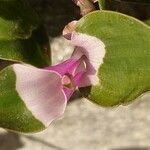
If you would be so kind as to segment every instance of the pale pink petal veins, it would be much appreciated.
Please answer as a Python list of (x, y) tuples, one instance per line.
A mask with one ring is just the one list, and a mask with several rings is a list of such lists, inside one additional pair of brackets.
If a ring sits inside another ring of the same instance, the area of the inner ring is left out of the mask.
[(35, 67), (18, 64), (14, 64), (13, 67), (14, 71), (16, 75), (16, 89), (19, 95), (22, 99), (28, 108), (36, 118), (40, 120), (45, 126), (48, 126), (53, 120), (58, 118), (59, 117), (63, 114), (66, 107), (67, 102), (67, 98), (63, 90), (62, 84), (61, 81), (61, 77), (58, 73), (54, 71), (50, 71), (42, 69), (35, 68)]
[(77, 21), (75, 20), (73, 21), (69, 23), (68, 22), (68, 26), (67, 24), (63, 30), (63, 35), (67, 35), (67, 34), (72, 32), (76, 29), (75, 28)]
[(69, 34), (71, 34), (70, 41), (73, 46), (75, 46), (75, 49), (73, 53), (71, 58), (74, 59), (78, 59), (82, 57), (83, 55), (86, 56), (87, 60), (85, 60), (86, 62), (86, 72), (80, 83), (79, 87), (81, 87), (88, 86), (92, 84), (95, 85), (99, 83), (100, 82), (98, 76), (98, 70), (103, 62), (103, 58), (105, 57), (105, 46), (103, 42), (99, 39), (93, 36), (90, 36), (85, 34), (74, 32), (73, 32)]

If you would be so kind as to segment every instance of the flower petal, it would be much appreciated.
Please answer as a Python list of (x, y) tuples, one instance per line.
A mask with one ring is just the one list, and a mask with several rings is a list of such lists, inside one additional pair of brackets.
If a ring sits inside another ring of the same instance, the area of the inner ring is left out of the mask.
[(13, 67), (14, 70), (16, 75), (16, 89), (19, 95), (22, 99), (28, 108), (36, 118), (40, 120), (45, 126), (48, 126), (53, 120), (58, 118), (59, 117), (63, 114), (66, 107), (67, 102), (67, 98), (63, 90), (63, 88), (61, 82), (61, 77), (58, 73), (54, 71), (50, 71), (42, 69), (35, 68), (35, 67), (18, 64), (14, 64)]
[(78, 59), (69, 59), (61, 63), (54, 66), (50, 66), (44, 69), (56, 71), (57, 72), (62, 76), (66, 74), (68, 74), (73, 75), (75, 70), (76, 70), (76, 69), (80, 62)]
[(64, 92), (67, 98), (67, 100), (69, 100), (74, 92), (74, 89), (66, 88), (68, 87), (63, 87)]
[(77, 21), (75, 20), (67, 24), (63, 30), (63, 33), (61, 34), (66, 35), (69, 33), (73, 32), (75, 29)]
[(51, 71), (55, 71), (57, 72), (61, 75), (62, 79), (62, 85), (64, 85), (63, 78), (65, 76), (71, 79), (70, 80), (70, 81), (72, 85), (73, 86), (69, 88), (64, 86), (63, 91), (64, 89), (65, 95), (66, 95), (68, 100), (69, 100), (73, 93), (80, 80), (79, 77), (76, 77), (75, 80), (73, 79), (76, 75), (78, 73), (79, 75), (78, 71), (79, 73), (81, 69), (79, 68), (80, 66), (81, 60), (79, 59), (69, 59), (61, 63), (54, 66), (50, 66), (44, 69), (46, 69)]
[(105, 57), (105, 46), (103, 42), (97, 38), (95, 37), (80, 33), (74, 32), (73, 33), (72, 31), (70, 40), (71, 44), (75, 46), (75, 49), (71, 58), (74, 59), (78, 59), (82, 57), (82, 56), (86, 56), (87, 60), (86, 63), (87, 67), (86, 69), (86, 73), (82, 79), (80, 84), (79, 87), (81, 87), (88, 86), (92, 84), (95, 85), (99, 83), (100, 82), (98, 76), (98, 70), (103, 62), (103, 58)]

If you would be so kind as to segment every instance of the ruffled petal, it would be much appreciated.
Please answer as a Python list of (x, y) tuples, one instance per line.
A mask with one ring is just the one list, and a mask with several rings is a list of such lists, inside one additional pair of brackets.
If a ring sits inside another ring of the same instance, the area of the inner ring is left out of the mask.
[(16, 89), (18, 93), (18, 94), (26, 105), (28, 109), (32, 112), (32, 114), (46, 126), (48, 126), (51, 122), (59, 117), (63, 114), (66, 107), (67, 102), (67, 98), (63, 90), (63, 87), (61, 81), (61, 75), (54, 71), (48, 70), (40, 69), (30, 66), (18, 64), (14, 64), (13, 67), (14, 71), (16, 75)]
[(92, 84), (95, 85), (99, 83), (100, 82), (98, 76), (98, 70), (103, 62), (103, 58), (105, 57), (105, 46), (103, 42), (99, 39), (95, 37), (80, 33), (75, 32), (71, 32), (73, 33), (70, 33), (70, 41), (73, 46), (75, 46), (75, 49), (73, 53), (71, 58), (74, 59), (79, 59), (84, 56), (86, 56), (86, 60), (85, 58), (86, 64), (86, 73), (84, 74), (84, 78), (82, 78), (79, 87), (81, 87), (88, 86)]

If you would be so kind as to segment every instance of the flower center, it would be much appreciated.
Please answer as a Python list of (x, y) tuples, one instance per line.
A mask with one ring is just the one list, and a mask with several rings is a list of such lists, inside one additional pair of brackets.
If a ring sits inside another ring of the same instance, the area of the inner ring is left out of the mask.
[(67, 85), (71, 83), (71, 82), (70, 78), (66, 75), (65, 74), (62, 78), (62, 83), (63, 85)]
[(73, 88), (73, 85), (70, 77), (68, 76), (70, 75), (65, 75), (63, 76), (61, 81), (63, 86), (69, 88), (69, 89)]

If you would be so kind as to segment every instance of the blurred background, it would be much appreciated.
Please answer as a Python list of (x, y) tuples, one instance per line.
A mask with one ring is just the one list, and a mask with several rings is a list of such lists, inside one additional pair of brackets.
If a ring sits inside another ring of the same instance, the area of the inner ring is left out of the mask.
[[(46, 130), (40, 133), (36, 134), (27, 134), (29, 135), (14, 133), (1, 129), (0, 130), (0, 150), (32, 150), (30, 149), (39, 150), (150, 150), (150, 94), (146, 94), (140, 98), (139, 98), (133, 103), (127, 106), (122, 106), (111, 108), (103, 108), (96, 105), (81, 97), (77, 92), (69, 103), (63, 118), (52, 123), (50, 127)], [(69, 57), (74, 48), (61, 36), (61, 32), (64, 26), (69, 22), (73, 20), (81, 18), (79, 8), (75, 6), (71, 0), (57, 0), (53, 1), (49, 0), (30, 0), (31, 5), (43, 16), (43, 21), (47, 28), (49, 33), (50, 38), (50, 42), (52, 54), (52, 60), (53, 64), (55, 64)], [(122, 1), (125, 3), (120, 5), (116, 5), (116, 3), (121, 2), (118, 0), (112, 0), (113, 4), (110, 9), (120, 11), (127, 13), (131, 11), (130, 15), (132, 15), (138, 18), (143, 20), (148, 19), (148, 14), (150, 14), (150, 6), (142, 7), (137, 6), (132, 8), (133, 2), (131, 6), (127, 1)], [(49, 17), (47, 11), (53, 14), (51, 17)]]

